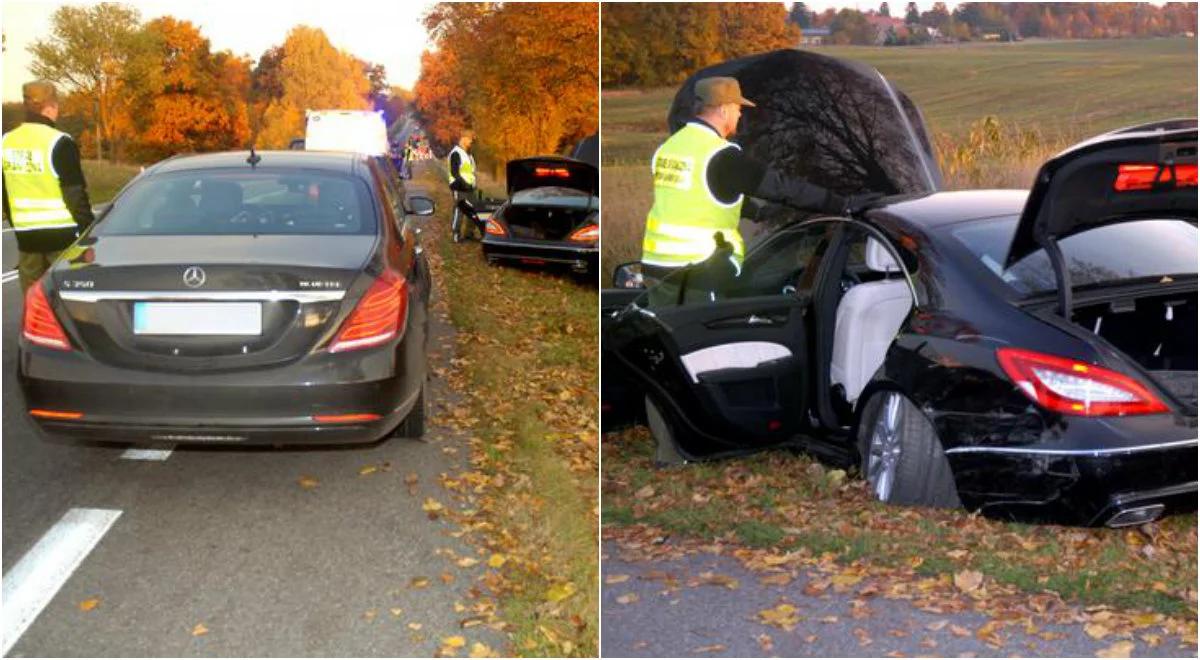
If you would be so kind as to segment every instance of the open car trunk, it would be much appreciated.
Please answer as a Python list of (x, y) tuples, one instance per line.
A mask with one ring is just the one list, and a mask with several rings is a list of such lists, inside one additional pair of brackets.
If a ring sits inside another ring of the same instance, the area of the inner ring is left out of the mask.
[[(1060, 316), (1102, 338), (1143, 368), (1156, 383), (1175, 397), (1190, 415), (1196, 415), (1197, 339), (1195, 264), (1196, 239), (1186, 240), (1190, 245), (1171, 245), (1174, 234), (1162, 233), (1159, 242), (1136, 247), (1129, 240), (1126, 250), (1151, 251), (1150, 257), (1164, 261), (1172, 248), (1189, 252), (1179, 278), (1165, 274), (1142, 285), (1121, 273), (1129, 269), (1134, 257), (1123, 255), (1080, 267), (1065, 247), (1070, 238), (1113, 226), (1165, 219), (1197, 224), (1197, 124), (1195, 119), (1176, 119), (1132, 127), (1103, 134), (1060, 153), (1041, 167), (1020, 218), (1005, 263), (1010, 268), (1038, 250), (1044, 250), (1054, 271)], [(1096, 287), (1078, 294), (1072, 289), (1080, 276), (1104, 280), (1104, 290), (1126, 289), (1126, 293), (1106, 296)], [(1150, 228), (1144, 230), (1150, 237), (1159, 236)]]
[(1102, 338), (1144, 369), (1158, 385), (1183, 403), (1190, 414), (1195, 414), (1197, 402), (1197, 293), (1194, 288), (1189, 292), (1179, 292), (1160, 295), (1149, 295), (1083, 303), (1075, 307), (1072, 321), (1082, 328)]
[(513, 203), (505, 210), (503, 219), (512, 237), (555, 241), (566, 240), (573, 232), (589, 223), (587, 218), (595, 212), (585, 207), (575, 208), (537, 204), (521, 204)]

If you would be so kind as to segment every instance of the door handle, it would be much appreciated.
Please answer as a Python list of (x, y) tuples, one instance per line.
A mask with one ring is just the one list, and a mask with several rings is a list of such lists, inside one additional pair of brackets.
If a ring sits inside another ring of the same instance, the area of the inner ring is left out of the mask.
[(773, 314), (767, 314), (761, 315), (752, 313), (747, 316), (741, 317), (727, 318), (706, 323), (705, 327), (712, 329), (720, 329), (754, 327), (773, 327), (786, 323), (787, 317)]

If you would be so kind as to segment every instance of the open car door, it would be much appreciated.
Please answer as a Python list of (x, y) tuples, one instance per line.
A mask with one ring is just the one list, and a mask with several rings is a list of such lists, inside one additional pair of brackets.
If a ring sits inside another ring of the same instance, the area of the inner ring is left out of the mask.
[(713, 301), (705, 289), (688, 290), (687, 268), (647, 291), (647, 298), (655, 295), (658, 288), (667, 287), (681, 304), (645, 305), (645, 299), (621, 311), (612, 321), (604, 340), (612, 345), (605, 348), (672, 422), (681, 453), (690, 458), (764, 447), (789, 440), (802, 428), (808, 399), (808, 296), (777, 294)]

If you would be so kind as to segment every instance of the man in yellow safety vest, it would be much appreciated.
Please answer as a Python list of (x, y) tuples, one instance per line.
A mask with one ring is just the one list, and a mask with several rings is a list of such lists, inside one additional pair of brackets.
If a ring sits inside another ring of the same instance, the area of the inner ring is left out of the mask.
[(54, 123), (59, 114), (57, 91), (50, 82), (36, 81), (23, 85), (25, 122), (3, 136), (3, 209), (14, 230), (19, 250), (18, 271), (22, 289), (26, 290), (43, 275), (60, 252), (74, 241), (80, 231), (94, 222), (82, 169), (80, 151), (71, 136), (57, 129)]
[(463, 214), (459, 208), (460, 200), (466, 199), (477, 190), (476, 165), (470, 150), (475, 136), (474, 132), (468, 129), (463, 131), (458, 142), (448, 155), (447, 171), (450, 187), (454, 197), (454, 208), (451, 228), (453, 241), (458, 242), (460, 238), (460, 224), (463, 220)]
[(728, 140), (736, 131), (743, 106), (754, 107), (753, 103), (742, 96), (738, 80), (730, 77), (710, 77), (698, 81), (695, 86), (698, 108), (697, 116), (668, 138), (656, 151), (652, 160), (654, 203), (647, 217), (642, 250), (642, 271), (645, 277), (660, 280), (681, 267), (708, 259), (718, 245), (729, 251), (734, 270), (739, 268), (746, 249), (738, 228), (744, 197), (748, 195), (808, 210), (831, 213), (843, 213), (855, 201), (798, 178), (788, 177), (745, 154), (738, 145)]

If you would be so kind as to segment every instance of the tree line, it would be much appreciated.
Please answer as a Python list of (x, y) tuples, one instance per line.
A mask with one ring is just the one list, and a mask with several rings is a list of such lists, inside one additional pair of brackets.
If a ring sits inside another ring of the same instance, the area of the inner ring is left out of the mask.
[[(112, 2), (86, 6), (62, 6), (52, 15), (50, 36), (31, 45), (32, 76), (56, 82), (62, 95), (59, 126), (79, 137), (84, 156), (145, 163), (178, 153), (248, 148), (252, 143), (259, 149), (285, 148), (291, 139), (304, 136), (305, 109), (340, 108), (354, 109), (387, 108), (395, 112), (398, 98), (387, 86), (384, 67), (357, 58), (333, 46), (321, 29), (300, 25), (291, 29), (283, 43), (266, 51), (256, 62), (226, 50), (214, 52), (209, 41), (193, 23), (166, 16), (143, 22), (136, 8)], [(5, 131), (22, 119), (20, 104), (4, 104)]]
[(604, 86), (648, 87), (676, 84), (696, 70), (721, 61), (758, 52), (799, 46), (804, 31), (822, 27), (830, 31), (824, 41), (839, 44), (896, 45), (1020, 38), (1104, 38), (1177, 36), (1196, 32), (1197, 3), (1168, 2), (1160, 7), (1146, 3), (1063, 3), (1059, 2), (961, 3), (952, 12), (944, 2), (935, 2), (923, 12), (915, 1), (893, 8), (883, 1), (877, 10), (829, 9), (818, 13), (809, 9), (804, 2), (794, 2), (789, 10), (781, 3), (605, 3), (602, 15), (602, 72)]
[[(936, 41), (1009, 40), (1018, 38), (1081, 39), (1165, 37), (1195, 33), (1197, 21), (1197, 3), (1171, 2), (1158, 6), (1147, 3), (1122, 2), (1090, 3), (1056, 2), (961, 3), (951, 12), (944, 2), (934, 2), (929, 10), (921, 11), (916, 2), (906, 2), (902, 13), (894, 13), (886, 0), (875, 10), (863, 12), (853, 9), (828, 9), (820, 13), (809, 10), (804, 2), (794, 2), (787, 20), (801, 28), (829, 28), (832, 43), (906, 45)], [(890, 23), (879, 18), (895, 18)]]
[(605, 3), (602, 15), (603, 81), (606, 86), (655, 86), (678, 83), (696, 70), (721, 61), (754, 53), (796, 46), (800, 35), (799, 27), (787, 21), (788, 11), (781, 3), (751, 2), (750, 3)]
[(443, 150), (455, 142), (463, 129), (470, 128), (478, 132), (477, 149), (484, 160), (499, 166), (513, 158), (550, 153), (559, 153), (598, 129), (598, 37), (597, 5), (584, 3), (445, 3), (436, 4), (423, 18), (433, 47), (422, 54), (420, 78), (415, 86), (413, 103), (432, 142)]

